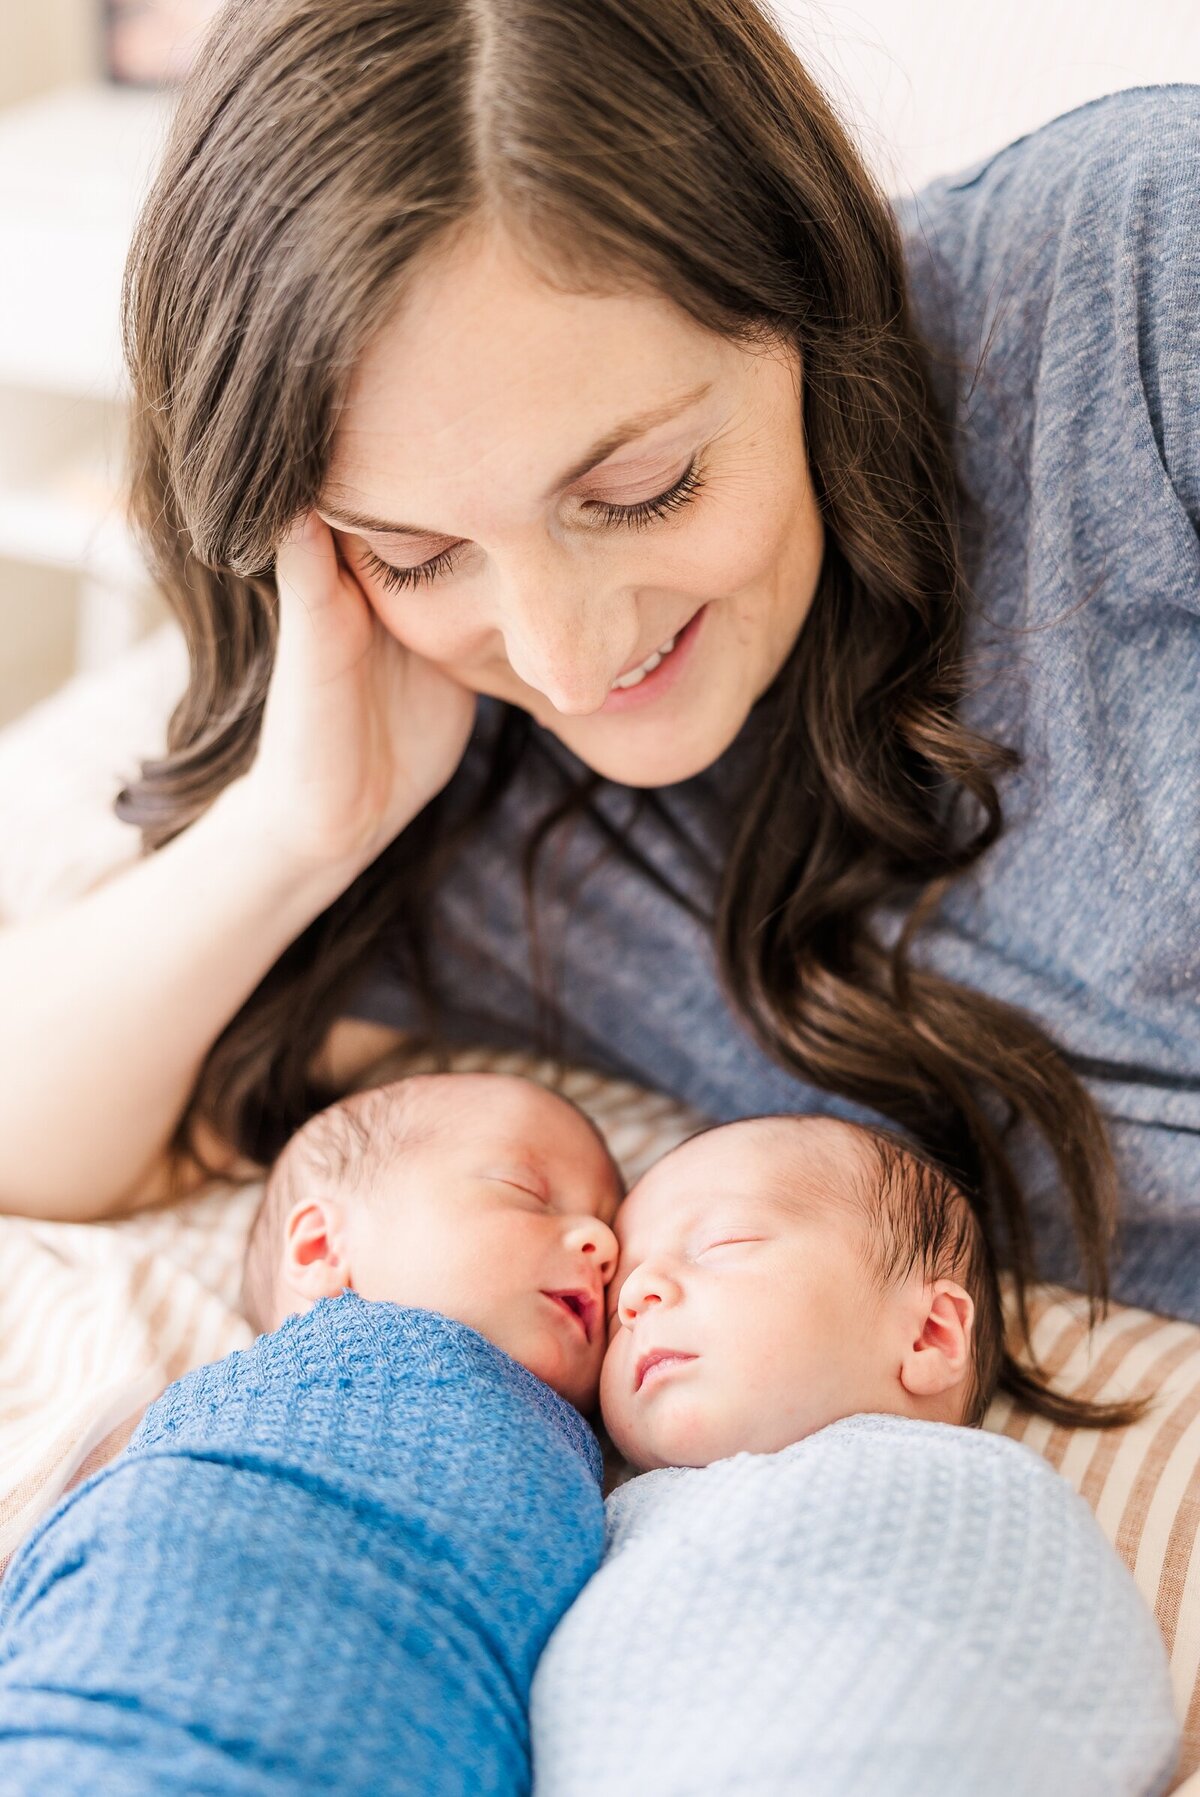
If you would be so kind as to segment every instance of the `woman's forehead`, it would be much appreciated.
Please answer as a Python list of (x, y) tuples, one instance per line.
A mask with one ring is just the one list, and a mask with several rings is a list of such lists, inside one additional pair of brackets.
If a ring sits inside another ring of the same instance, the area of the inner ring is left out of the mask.
[[(367, 346), (350, 386), (350, 405), (366, 409), (374, 402), (388, 408), (400, 401), (416, 410), (413, 423), (448, 423), (456, 400), (470, 399), (468, 425), (478, 429), (496, 403), (513, 411), (531, 386), (540, 405), (563, 398), (580, 406), (605, 399), (622, 376), (629, 376), (635, 395), (676, 376), (680, 358), (718, 349), (727, 341), (699, 324), (666, 294), (615, 287), (609, 292), (579, 292), (550, 284), (510, 241), (495, 234), (465, 237), (451, 252), (423, 266), (410, 279), (393, 312)], [(549, 383), (566, 367), (583, 376), (581, 385), (563, 395)], [(660, 361), (665, 348), (672, 354), (665, 369)]]
[(438, 514), (491, 486), (501, 494), (539, 500), (632, 423), (700, 404), (741, 355), (735, 345), (698, 325), (667, 297), (648, 294), (581, 295), (552, 290), (524, 264), (469, 257), (462, 249), (450, 261), (434, 264), (418, 281), (360, 359), (340, 421), (322, 506), (344, 515), (353, 511), (426, 530), (456, 523)]

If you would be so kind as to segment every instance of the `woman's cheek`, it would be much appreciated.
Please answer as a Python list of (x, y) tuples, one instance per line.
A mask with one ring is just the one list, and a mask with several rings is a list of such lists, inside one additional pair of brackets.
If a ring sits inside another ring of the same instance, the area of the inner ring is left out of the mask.
[(450, 663), (463, 653), (461, 629), (453, 625), (445, 606), (440, 607), (437, 592), (423, 587), (390, 591), (366, 569), (356, 565), (356, 576), (370, 605), (388, 632), (407, 648), (429, 660)]
[(673, 567), (664, 570), (663, 585), (716, 597), (752, 594), (770, 585), (790, 531), (793, 517), (776, 492), (740, 484), (722, 484), (709, 497), (708, 506), (698, 513), (690, 529), (676, 541)]
[(384, 590), (376, 581), (366, 581), (364, 586), (369, 602), (387, 631), (405, 646), (428, 658), (433, 655), (428, 639), (433, 634), (413, 605), (414, 594), (410, 592), (395, 593)]

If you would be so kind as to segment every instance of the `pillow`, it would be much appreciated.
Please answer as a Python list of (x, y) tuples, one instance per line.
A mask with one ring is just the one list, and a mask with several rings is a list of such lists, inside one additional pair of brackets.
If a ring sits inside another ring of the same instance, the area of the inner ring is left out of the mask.
[(1034, 1415), (1002, 1395), (991, 1404), (983, 1426), (1021, 1441), (1048, 1460), (1087, 1501), (1153, 1609), (1168, 1649), (1177, 1710), (1184, 1735), (1178, 1779), (1200, 1768), (1200, 1554), (1196, 1549), (1200, 1516), (1200, 1327), (1115, 1304), (1089, 1337), (1084, 1299), (1047, 1285), (1036, 1290), (1031, 1306), (1033, 1345), (1039, 1361), (1061, 1389), (1072, 1396), (1110, 1401), (1153, 1393), (1155, 1402), (1140, 1421), (1119, 1430), (1066, 1429)]
[[(253, 1331), (236, 1310), (244, 1245), (262, 1185), (215, 1185), (175, 1204), (107, 1224), (64, 1224), (0, 1216), (0, 1570), (40, 1515), (70, 1486), (118, 1453), (146, 1402), (182, 1372), (249, 1343)], [(1184, 1741), (1176, 1788), (1200, 1795), (1200, 1328), (1115, 1305), (1089, 1340), (1082, 1300), (1045, 1286), (1032, 1299), (1035, 1350), (1064, 1392), (1103, 1400), (1153, 1392), (1155, 1404), (1144, 1420), (1118, 1431), (1064, 1430), (998, 1399), (983, 1426), (1013, 1436), (1044, 1456), (1083, 1494), (1155, 1612), (1167, 1644)], [(120, 781), (163, 741), (165, 717), (182, 684), (187, 662), (177, 630), (170, 625), (106, 670), (78, 678), (0, 735), (0, 832), (8, 847), (0, 872), (0, 922), (16, 922), (71, 897), (137, 853), (136, 833), (116, 823), (109, 806)], [(706, 1121), (658, 1094), (523, 1056), (480, 1052), (456, 1055), (454, 1067), (523, 1073), (557, 1086), (595, 1117), (629, 1180)], [(420, 1065), (392, 1059), (357, 1083), (378, 1083)]]
[[(258, 1182), (238, 1188), (222, 1184), (163, 1208), (106, 1224), (66, 1224), (0, 1217), (0, 1249), (5, 1270), (0, 1303), (0, 1564), (63, 1491), (118, 1453), (143, 1405), (183, 1371), (247, 1344), (253, 1332), (236, 1310), (245, 1242), (262, 1187)], [(984, 1426), (1018, 1439), (1049, 1460), (1088, 1501), (1155, 1612), (1167, 1643), (1180, 1720), (1186, 1732), (1179, 1777), (1200, 1768), (1200, 1555), (1195, 1552), (1200, 1509), (1200, 1328), (1115, 1305), (1089, 1338), (1083, 1299), (1045, 1285), (1031, 1296), (1034, 1343), (1040, 1360), (1068, 1393), (1107, 1400), (1153, 1390), (1156, 1404), (1144, 1420), (1117, 1431), (1067, 1430), (1048, 1423), (1001, 1397), (990, 1407)], [(479, 1050), (454, 1055), (454, 1069), (522, 1073), (558, 1087), (599, 1123), (629, 1181), (705, 1121), (659, 1094), (524, 1056)], [(379, 1083), (433, 1063), (392, 1056), (356, 1084)]]

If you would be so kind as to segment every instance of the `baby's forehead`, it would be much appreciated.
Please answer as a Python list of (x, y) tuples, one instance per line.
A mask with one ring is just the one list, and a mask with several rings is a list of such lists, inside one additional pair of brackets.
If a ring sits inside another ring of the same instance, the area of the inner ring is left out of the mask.
[(711, 1213), (739, 1205), (768, 1208), (793, 1219), (818, 1217), (849, 1229), (862, 1224), (862, 1199), (868, 1172), (863, 1146), (853, 1127), (828, 1118), (769, 1117), (748, 1119), (700, 1132), (654, 1164), (638, 1183), (618, 1213), (616, 1229), (623, 1247), (633, 1234), (677, 1232), (702, 1222)]
[(449, 1139), (471, 1150), (537, 1148), (547, 1153), (567, 1143), (574, 1149), (595, 1139), (595, 1148), (604, 1153), (603, 1139), (577, 1108), (539, 1083), (519, 1076), (484, 1071), (410, 1076), (382, 1092), (394, 1138), (410, 1148)]

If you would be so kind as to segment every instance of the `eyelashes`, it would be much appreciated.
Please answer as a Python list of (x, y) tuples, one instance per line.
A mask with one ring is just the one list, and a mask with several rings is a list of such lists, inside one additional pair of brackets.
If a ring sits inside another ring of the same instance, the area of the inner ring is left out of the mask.
[[(703, 488), (703, 480), (697, 458), (693, 458), (681, 477), (663, 493), (651, 499), (627, 506), (601, 501), (586, 501), (587, 509), (605, 525), (637, 529), (642, 529), (690, 503)], [(398, 568), (386, 562), (365, 546), (360, 553), (368, 571), (389, 593), (412, 588), (435, 580), (450, 570), (457, 554), (457, 547), (444, 551), (427, 561), (408, 568)]]
[(590, 510), (605, 523), (635, 528), (642, 528), (690, 502), (700, 491), (703, 484), (697, 461), (694, 457), (681, 477), (665, 492), (649, 500), (630, 506), (624, 506), (602, 501), (586, 501)]
[(364, 548), (362, 555), (368, 569), (387, 591), (398, 591), (434, 580), (452, 566), (454, 551), (445, 551), (428, 561), (410, 568), (396, 568), (382, 560), (370, 550)]
[(534, 1199), (538, 1203), (544, 1206), (550, 1203), (551, 1193), (542, 1182), (536, 1180), (532, 1175), (527, 1178), (510, 1177), (502, 1175), (493, 1175), (495, 1182), (511, 1190), (519, 1192)]

